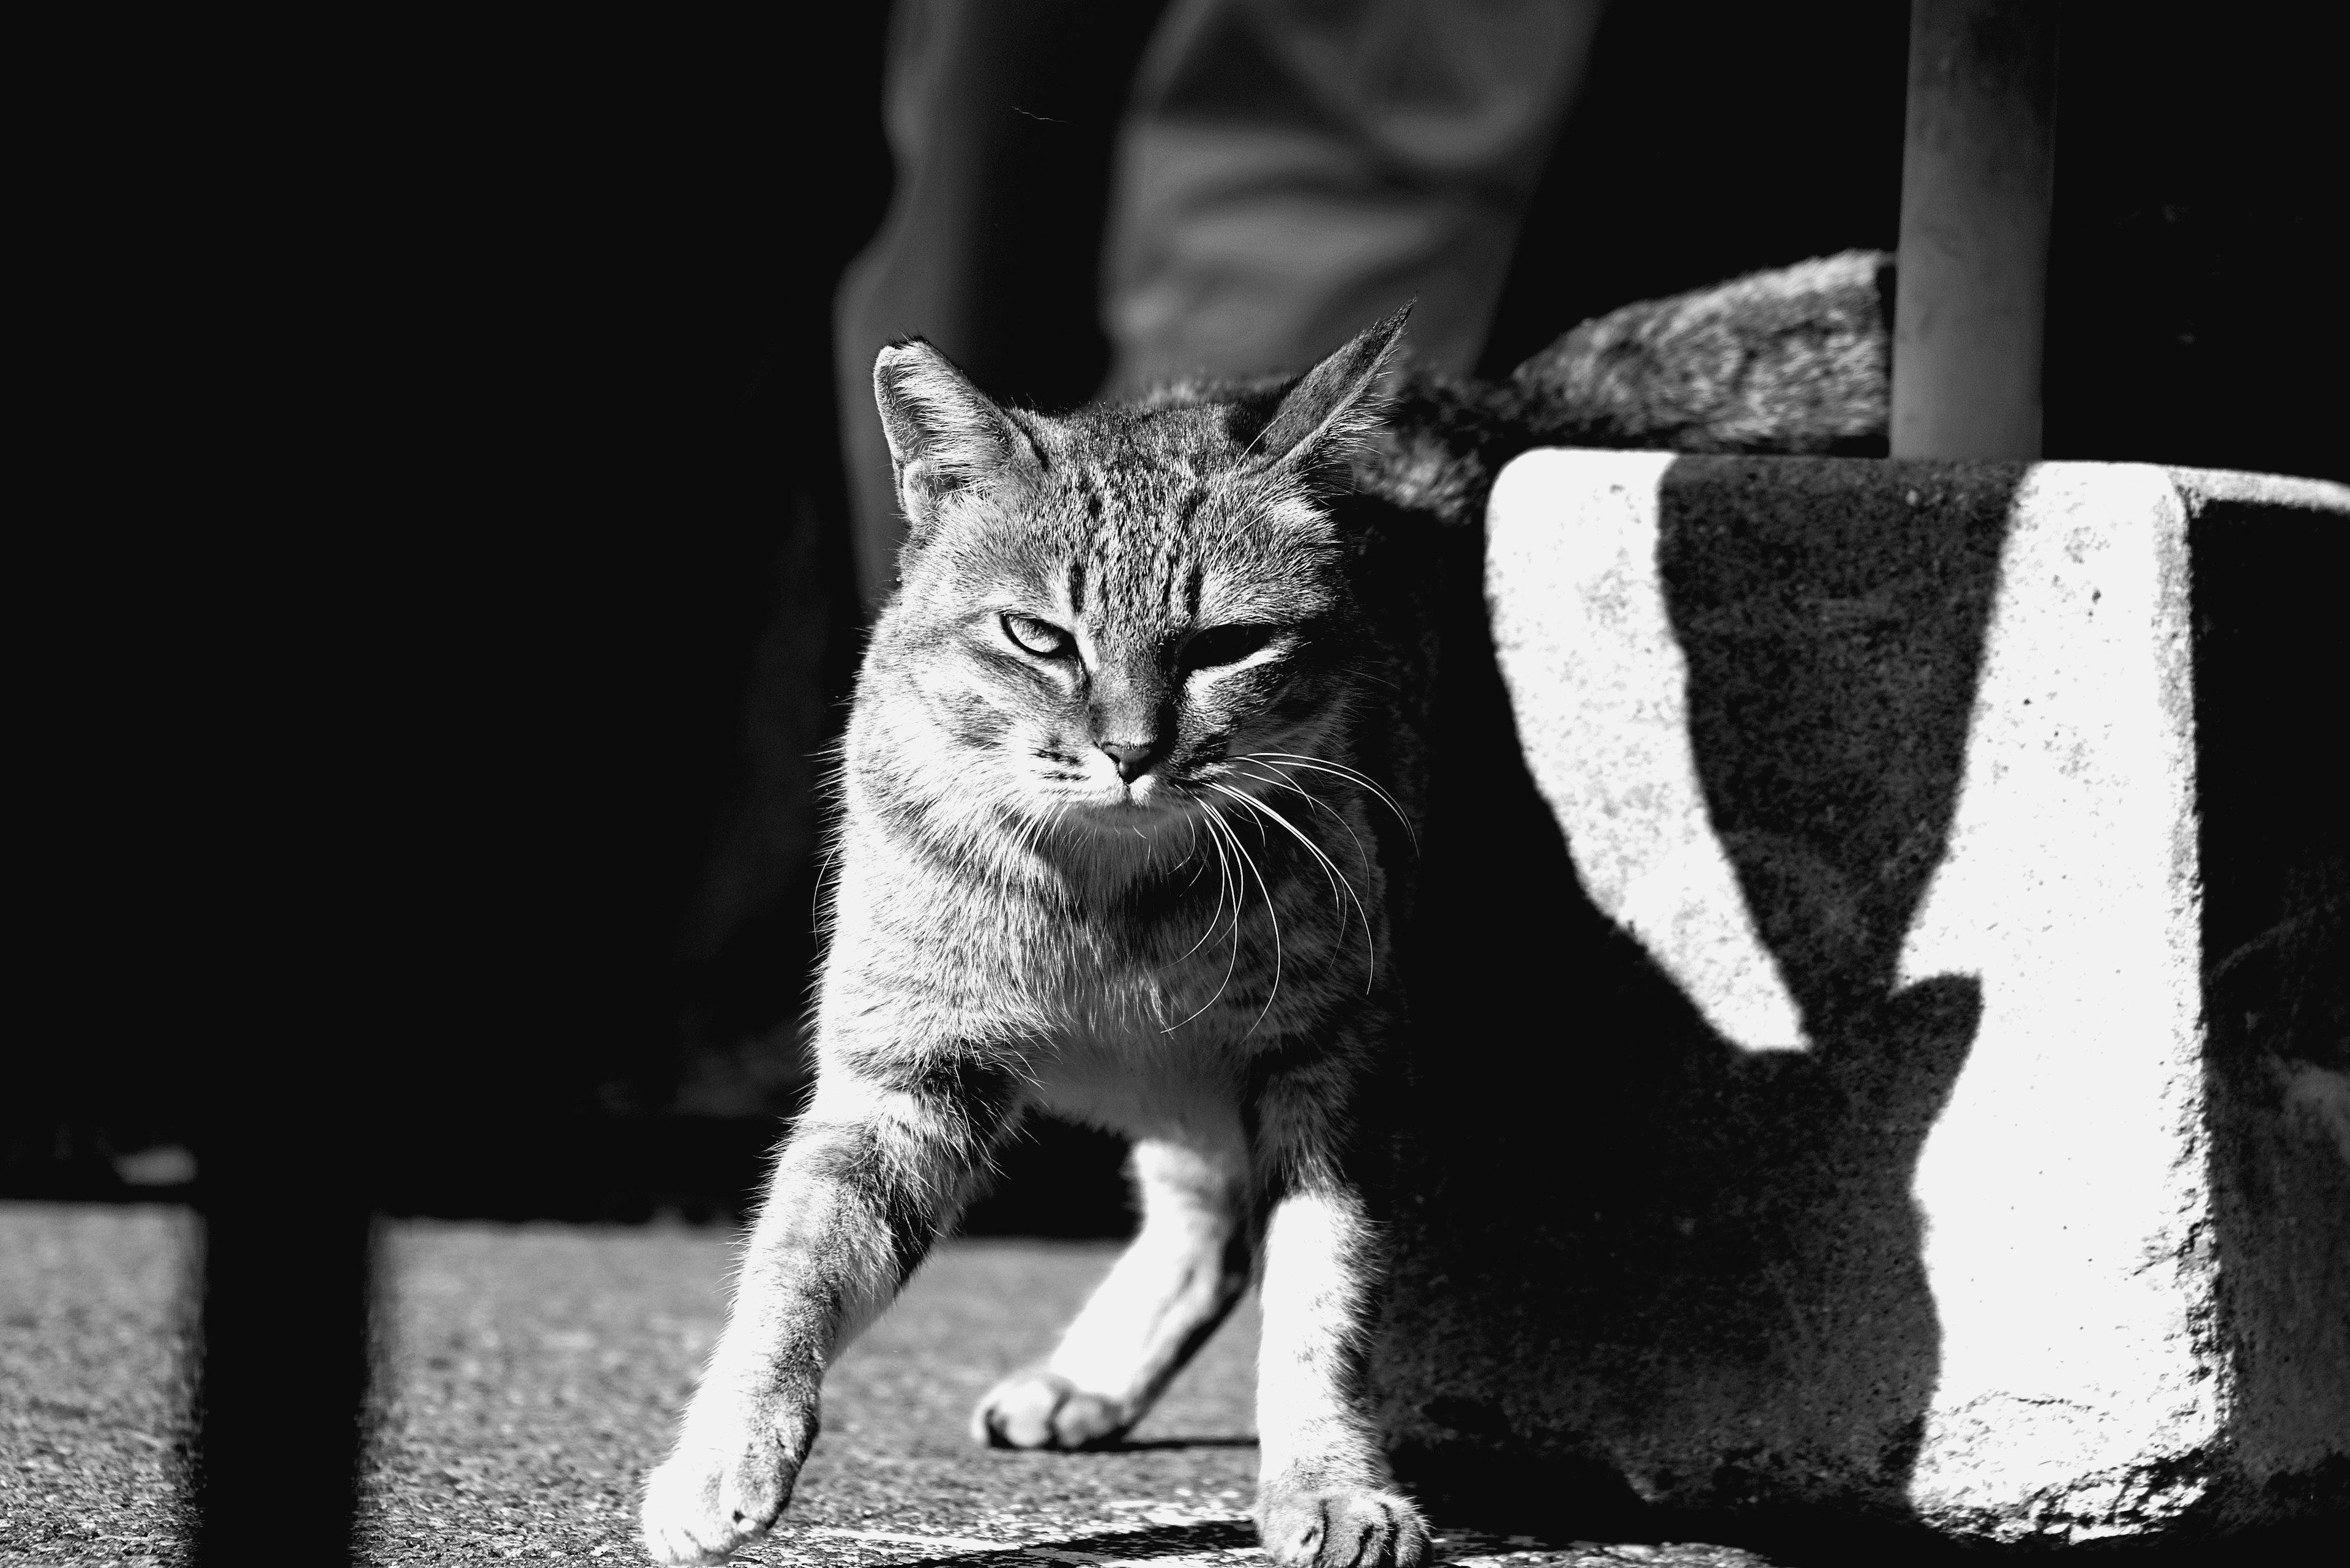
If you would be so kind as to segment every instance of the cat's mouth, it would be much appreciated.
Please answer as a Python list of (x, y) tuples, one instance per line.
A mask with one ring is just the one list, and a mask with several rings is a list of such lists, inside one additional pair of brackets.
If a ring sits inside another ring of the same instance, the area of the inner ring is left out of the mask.
[(1129, 781), (1107, 780), (1097, 785), (1084, 804), (1111, 817), (1128, 820), (1139, 817), (1167, 815), (1189, 804), (1188, 794), (1170, 783), (1165, 775), (1155, 772), (1143, 774)]
[(1119, 835), (1148, 834), (1154, 825), (1174, 823), (1196, 815), (1202, 807), (1196, 789), (1155, 770), (1125, 782), (1113, 776), (1086, 780), (1083, 787), (1064, 794), (1066, 817), (1098, 831)]

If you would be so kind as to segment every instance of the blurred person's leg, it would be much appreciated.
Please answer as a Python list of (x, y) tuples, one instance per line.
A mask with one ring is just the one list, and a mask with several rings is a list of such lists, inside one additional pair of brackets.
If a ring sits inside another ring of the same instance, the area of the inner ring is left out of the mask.
[(1439, 372), (1466, 374), (1475, 363), (1509, 265), (1519, 225), (1583, 68), (1603, 0), (1175, 0), (1147, 55), (1120, 144), (1105, 273), (1105, 322), (1116, 352), (1111, 389), (1124, 392), (1190, 372), (1234, 375), (1308, 365), (1404, 299), (1419, 298), (1407, 340), (1416, 363)]
[(917, 333), (939, 346), (993, 396), (1023, 403), (1069, 406), (1094, 394), (1109, 362), (1097, 316), (1098, 267), (1113, 142), (1138, 61), (1163, 7), (1160, 0), (898, 0), (891, 28), (884, 109), (897, 181), (882, 231), (846, 273), (835, 304), (836, 350), (842, 441), (855, 518), (858, 580), (869, 613), (893, 587), (902, 530), (871, 386), (872, 363), (884, 343)]

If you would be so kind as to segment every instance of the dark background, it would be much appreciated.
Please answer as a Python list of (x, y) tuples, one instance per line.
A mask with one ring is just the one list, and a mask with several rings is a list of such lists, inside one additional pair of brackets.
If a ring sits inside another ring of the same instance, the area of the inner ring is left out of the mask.
[[(47, 79), (31, 139), (25, 284), (28, 552), (18, 625), (29, 736), (13, 1091), (0, 1103), (0, 1195), (137, 1196), (118, 1158), (158, 1143), (276, 1150), (289, 1180), (338, 1162), (403, 1211), (584, 1216), (733, 1211), (804, 1082), (794, 1044), (813, 956), (811, 761), (837, 727), (860, 638), (834, 425), (830, 297), (843, 265), (870, 238), (889, 198), (879, 109), (886, 6), (794, 16), (457, 24), (420, 19), (309, 33), (176, 23), (59, 41), (26, 55)], [(2070, 5), (2062, 57), (2046, 452), (2344, 476), (2337, 111), (2312, 6)], [(1635, 298), (1897, 235), (1906, 7), (1618, 4), (1537, 199), (1483, 364), (1502, 371), (1577, 320)], [(1025, 325), (989, 377), (999, 395), (1066, 401), (1103, 367), (1089, 278), (1113, 109), (1100, 77), (1140, 32), (1071, 25), (1091, 0), (1002, 7), (1021, 69), (1002, 154), (1033, 193), (988, 239), (990, 275), (1076, 281), (1017, 299)], [(1051, 1130), (1018, 1157), (982, 1228), (1092, 1232), (1122, 1222), (1114, 1149)], [(1081, 1174), (1046, 1184), (1018, 1167), (1076, 1160)]]

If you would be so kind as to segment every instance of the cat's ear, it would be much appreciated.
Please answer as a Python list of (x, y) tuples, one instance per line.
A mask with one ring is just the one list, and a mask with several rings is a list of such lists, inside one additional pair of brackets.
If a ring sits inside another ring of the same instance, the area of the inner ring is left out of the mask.
[(917, 542), (931, 528), (941, 503), (957, 493), (988, 490), (1009, 478), (1032, 472), (1039, 459), (1026, 434), (933, 346), (918, 337), (884, 347), (874, 366), (875, 396), (891, 455), (898, 494)]
[(1394, 358), (1413, 303), (1409, 302), (1392, 315), (1370, 326), (1305, 374), (1284, 396), (1267, 426), (1253, 443), (1267, 467), (1328, 464), (1344, 462), (1375, 430), (1387, 400), (1379, 381)]

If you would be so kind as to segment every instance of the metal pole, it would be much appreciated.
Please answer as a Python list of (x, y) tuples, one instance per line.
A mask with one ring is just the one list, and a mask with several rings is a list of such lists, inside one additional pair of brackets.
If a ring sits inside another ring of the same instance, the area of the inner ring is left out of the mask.
[(2058, 15), (2055, 0), (1913, 0), (1892, 374), (1890, 452), (1896, 458), (2036, 459), (2041, 452), (2043, 337), (2053, 174)]
[(266, 1139), (260, 1158), (212, 1163), (248, 1166), (214, 1183), (205, 1206), (203, 1340), (194, 1492), (198, 1517), (194, 1560), (204, 1568), (273, 1563), (330, 1565), (350, 1562), (369, 1358), (370, 1214), (354, 1193), (304, 1162), (306, 1140)]

